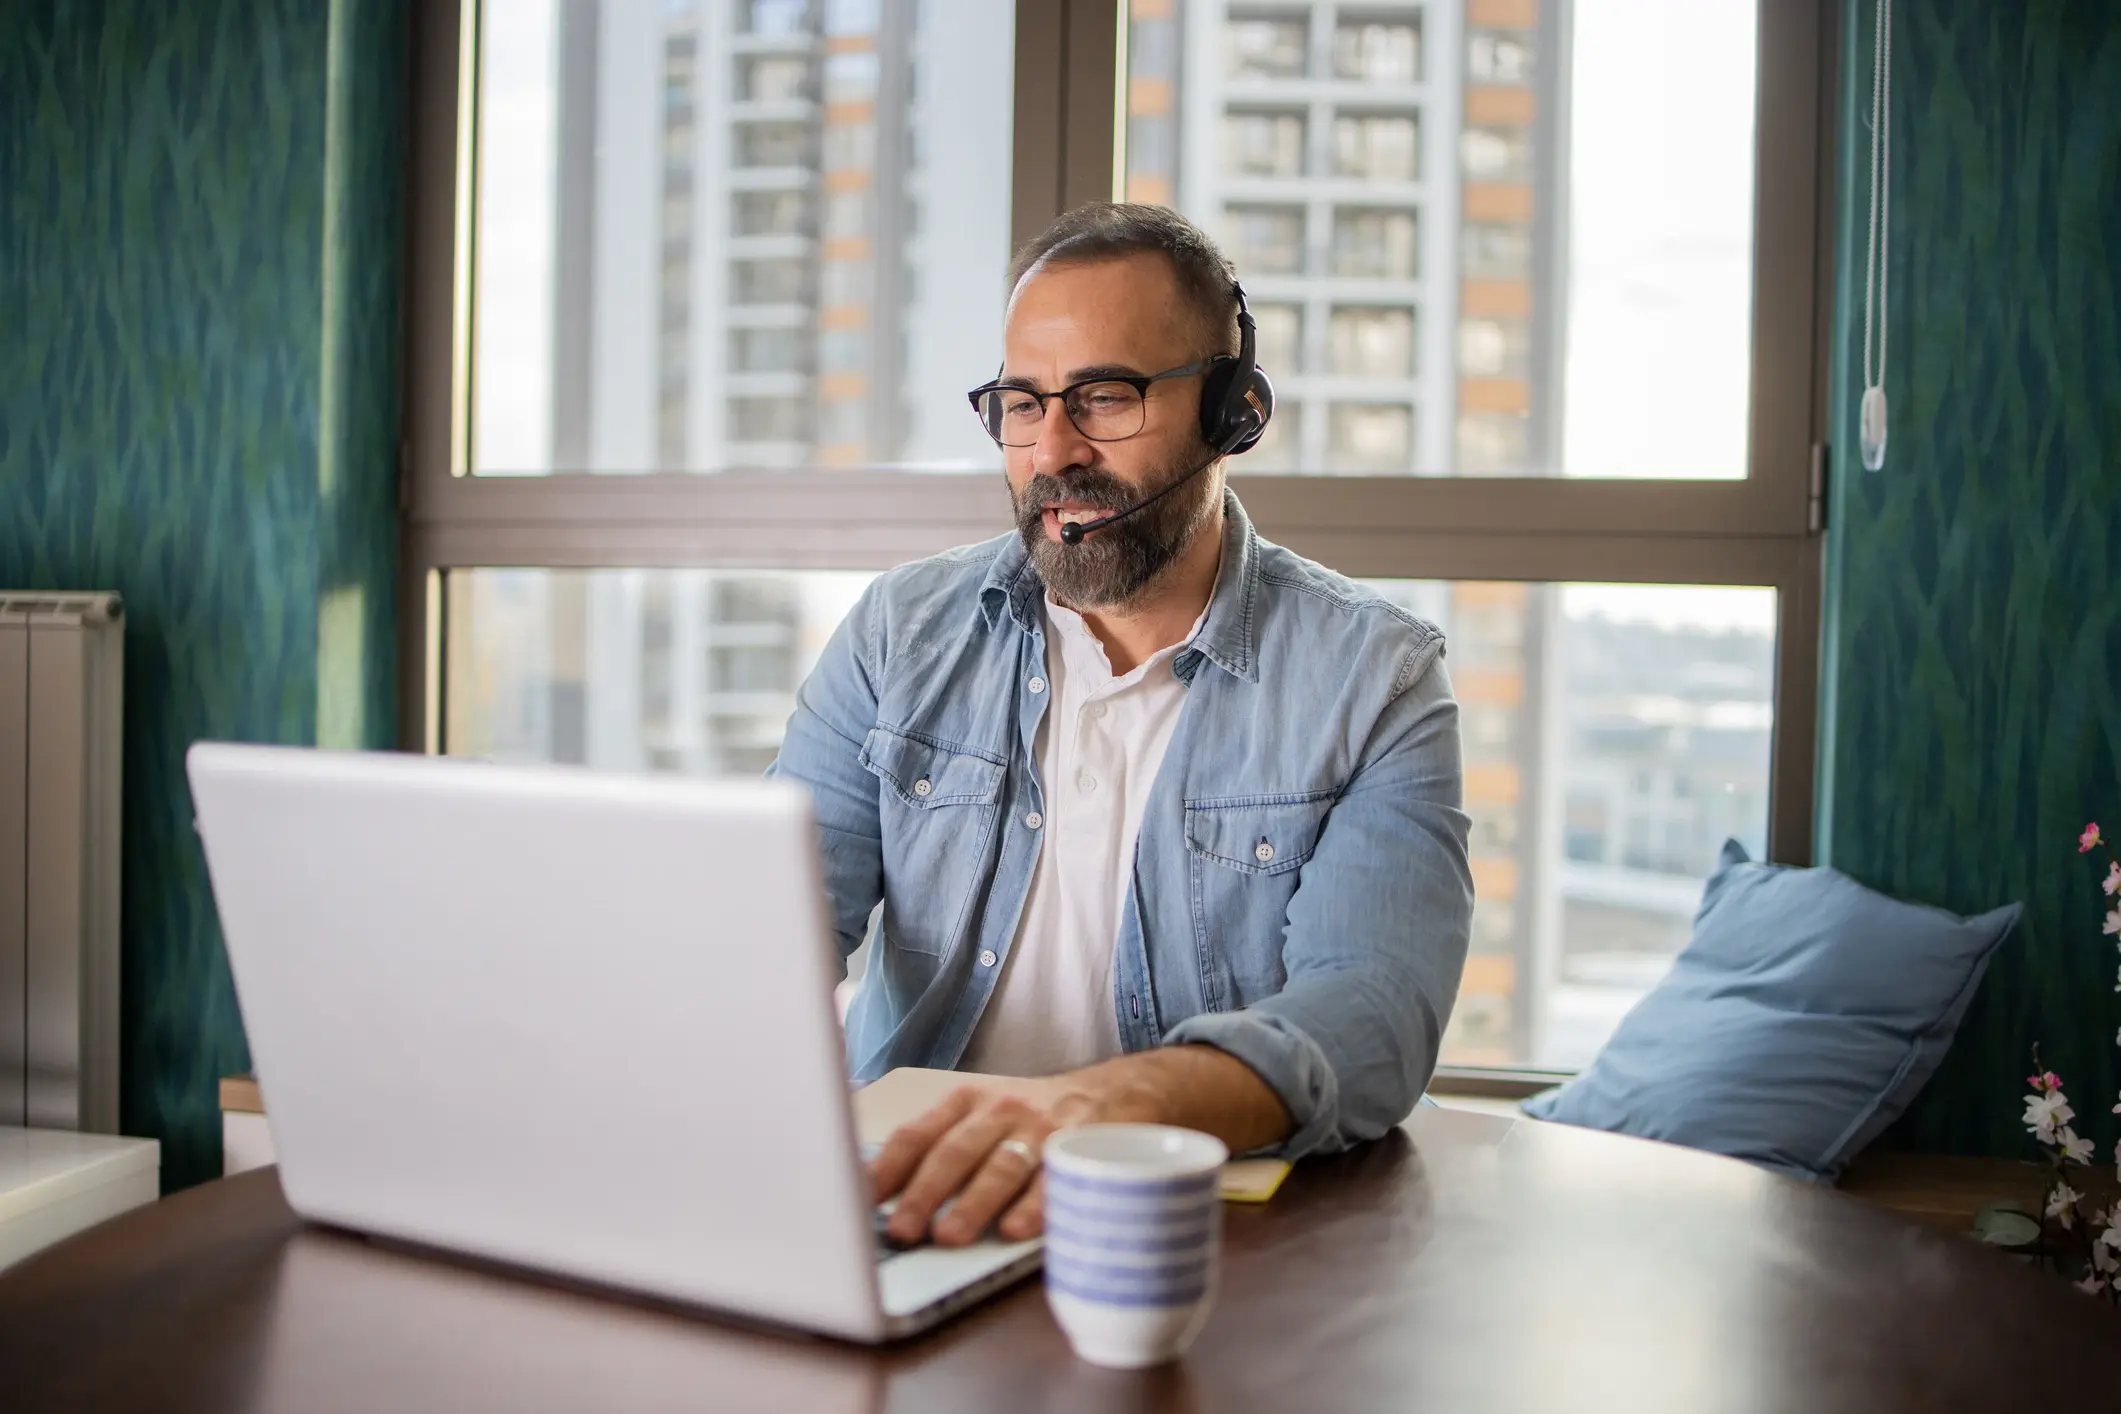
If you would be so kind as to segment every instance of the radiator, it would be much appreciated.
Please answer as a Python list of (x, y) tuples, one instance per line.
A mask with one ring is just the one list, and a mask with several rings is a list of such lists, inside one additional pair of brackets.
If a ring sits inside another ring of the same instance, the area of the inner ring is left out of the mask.
[(123, 636), (121, 600), (114, 594), (0, 593), (0, 1125), (116, 1132), (118, 1120), (118, 1004)]

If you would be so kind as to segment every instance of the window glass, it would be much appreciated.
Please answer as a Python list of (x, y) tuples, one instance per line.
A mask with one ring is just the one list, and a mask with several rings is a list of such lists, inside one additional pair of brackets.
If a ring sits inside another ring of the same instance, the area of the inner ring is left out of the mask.
[[(1579, 5), (1328, 0), (1243, 6), (1156, 2), (1129, 10), (1126, 189), (1132, 199), (1169, 203), (1204, 224), (1224, 244), (1255, 302), (1296, 307), (1303, 328), (1325, 334), (1324, 362), (1288, 387), (1277, 412), (1326, 434), (1281, 441), (1297, 472), (1345, 471), (1355, 443), (1385, 447), (1406, 428), (1414, 440), (1391, 474), (1737, 479), (1748, 471), (1757, 0), (1609, 0)], [(1369, 367), (1332, 337), (1334, 310), (1356, 300), (1413, 309), (1414, 357), (1386, 339)]]
[[(1776, 601), (1771, 589), (1392, 580), (1369, 587), (1443, 628), (1457, 698), (1476, 905), (1471, 953), (1443, 1052), (1447, 1062), (1577, 1068), (1590, 1060), (1629, 1007), (1660, 979), (1687, 938), (1703, 882), (1728, 837), (1765, 857)], [(460, 755), (725, 776), (756, 776), (775, 756), (797, 688), (871, 575), (809, 571), (489, 569), (447, 575), (446, 749)], [(1392, 410), (1358, 409), (1350, 430), (1390, 439)]]
[[(959, 395), (990, 375), (999, 350), (1009, 244), (1015, 7), (981, 0), (909, 0), (888, 4), (787, 0), (485, 0), (480, 9), (470, 463), (478, 474), (709, 472), (733, 467), (906, 466), (936, 470), (992, 471), (1000, 461)], [(750, 380), (769, 375), (793, 381), (769, 390)]]
[(1411, 115), (1342, 114), (1334, 120), (1334, 174), (1374, 182), (1411, 182), (1419, 176), (1419, 150), (1417, 120)]
[(1300, 176), (1304, 164), (1305, 122), (1301, 114), (1266, 112), (1233, 111), (1224, 118), (1225, 172), (1233, 178), (1250, 177), (1283, 178)]
[(1305, 71), (1308, 39), (1308, 17), (1299, 15), (1284, 17), (1232, 16), (1224, 28), (1227, 77), (1232, 79), (1300, 77)]

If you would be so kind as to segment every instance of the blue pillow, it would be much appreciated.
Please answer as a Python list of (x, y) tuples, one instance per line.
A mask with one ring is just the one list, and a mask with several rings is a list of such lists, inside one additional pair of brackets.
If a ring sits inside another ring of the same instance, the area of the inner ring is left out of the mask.
[(1940, 1063), (1995, 950), (2020, 916), (2016, 903), (1973, 918), (1894, 900), (1827, 868), (1804, 869), (1753, 863), (1736, 841), (1729, 841), (1696, 915), (1692, 938), (1663, 981), (1630, 1011), (1589, 1068), (1567, 1084), (1524, 1101), (1523, 1112), (1539, 1118), (1680, 1144), (1743, 1159), (1814, 1182), (1832, 1183), (1854, 1155), (1904, 1111)]

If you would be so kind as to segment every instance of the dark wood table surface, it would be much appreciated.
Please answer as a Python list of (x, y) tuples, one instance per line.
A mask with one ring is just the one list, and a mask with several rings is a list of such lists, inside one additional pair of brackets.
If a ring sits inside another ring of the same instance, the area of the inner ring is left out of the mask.
[(273, 1169), (204, 1185), (114, 1220), (0, 1275), (0, 1410), (198, 1411), (768, 1409), (778, 1411), (1318, 1410), (1923, 1411), (2121, 1407), (2121, 1314), (1971, 1242), (1849, 1199), (1689, 1151), (1554, 1126), (1427, 1107), (1379, 1143), (1300, 1166), (1270, 1205), (1229, 1208), (1221, 1299), (1200, 1341), (1182, 1364), (1144, 1373), (1105, 1372), (1074, 1361), (1033, 1280), (932, 1334), (882, 1351), (730, 1326), (698, 1315), (481, 1270), (304, 1225), (286, 1208)]

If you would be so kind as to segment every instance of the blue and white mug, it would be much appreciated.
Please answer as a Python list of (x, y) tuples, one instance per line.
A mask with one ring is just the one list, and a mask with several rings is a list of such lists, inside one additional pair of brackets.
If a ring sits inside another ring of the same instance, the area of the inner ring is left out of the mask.
[(1220, 1173), (1229, 1156), (1225, 1145), (1209, 1135), (1177, 1127), (1149, 1124), (1100, 1124), (1061, 1130), (1045, 1143), (1045, 1278), (1048, 1304), (1080, 1358), (1114, 1368), (1140, 1368), (1176, 1359), (1186, 1351), (1205, 1323), (1214, 1298), (1221, 1243)]

